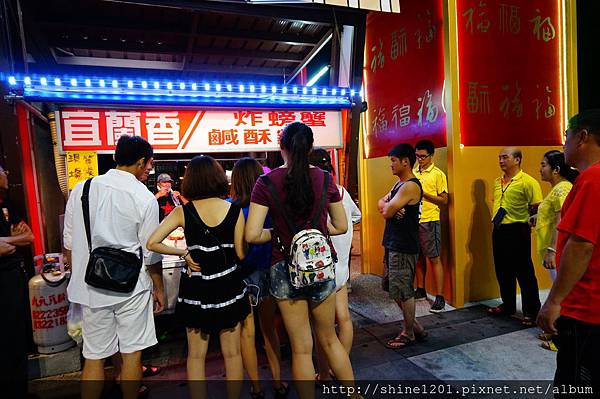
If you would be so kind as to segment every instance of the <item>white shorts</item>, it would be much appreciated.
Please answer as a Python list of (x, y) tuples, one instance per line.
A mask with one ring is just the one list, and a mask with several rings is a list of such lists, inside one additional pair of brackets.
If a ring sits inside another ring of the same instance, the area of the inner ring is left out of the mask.
[(152, 291), (144, 291), (123, 302), (115, 305), (99, 308), (92, 308), (82, 305), (82, 314), (83, 356), (87, 359), (95, 360), (107, 358), (118, 352), (125, 353), (131, 353), (139, 351), (156, 344), (157, 342), (154, 323)]

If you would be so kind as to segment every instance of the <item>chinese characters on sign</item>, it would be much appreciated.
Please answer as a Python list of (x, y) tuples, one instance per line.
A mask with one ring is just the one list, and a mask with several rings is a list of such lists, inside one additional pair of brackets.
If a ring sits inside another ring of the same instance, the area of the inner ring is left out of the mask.
[[(492, 30), (493, 24), (488, 13), (497, 2), (490, 0), (474, 0), (462, 2), (471, 6), (461, 13), (463, 27), (468, 34), (487, 33)], [(517, 36), (521, 31), (521, 6), (501, 2), (497, 4), (498, 20), (498, 31), (503, 34), (509, 33)], [(540, 8), (533, 8), (527, 7), (527, 11), (533, 16), (529, 19), (531, 29), (528, 34), (532, 35), (538, 40), (542, 40), (548, 42), (556, 38), (556, 31), (551, 16), (542, 16)], [(517, 3), (523, 3), (523, 0), (512, 0)]]
[(109, 145), (115, 145), (120, 137), (123, 135), (135, 136), (133, 135), (141, 135), (140, 115), (139, 112), (123, 112), (111, 111), (106, 113), (107, 135), (107, 140)]
[[(484, 33), (488, 32), (491, 26), (491, 22), (487, 14), (487, 5), (485, 1), (480, 0), (477, 5), (466, 10), (462, 15), (466, 20), (465, 28), (472, 34), (475, 32), (475, 29), (480, 32)], [(475, 20), (476, 24), (474, 24), (474, 14), (475, 16)]]
[(98, 175), (98, 164), (96, 151), (73, 151), (75, 152), (68, 151), (66, 154), (68, 181), (68, 189), (70, 190), (79, 182)]
[(465, 145), (560, 145), (562, 128), (562, 69), (559, 45), (561, 32), (556, 29), (561, 26), (558, 1), (534, 0), (457, 0), (459, 59), (461, 143)]
[(79, 111), (71, 112), (67, 111), (62, 114), (63, 120), (64, 144), (66, 146), (97, 146), (101, 145), (100, 135), (99, 120), (100, 116), (98, 112), (91, 112)]
[[(284, 127), (291, 122), (300, 121), (311, 127), (315, 136), (315, 145), (330, 148), (341, 147), (341, 111), (241, 110), (222, 111), (218, 110), (201, 111), (183, 110), (120, 110), (82, 109), (66, 108), (61, 111), (61, 134), (63, 150), (69, 151), (88, 150), (112, 152), (121, 136), (126, 135), (132, 136), (137, 135), (144, 137), (152, 144), (157, 152), (189, 152), (266, 151), (279, 149), (279, 137)], [(74, 177), (82, 173), (73, 168)]]
[(536, 9), (537, 15), (529, 21), (533, 24), (533, 33), (537, 40), (543, 40), (544, 42), (548, 42), (556, 38), (556, 32), (549, 15), (542, 19), (542, 16), (539, 15), (540, 11), (539, 9)]
[(521, 26), (520, 11), (520, 6), (511, 5), (500, 3), (499, 16), (499, 28), (501, 33), (519, 34)]
[(402, 3), (402, 14), (380, 13), (368, 14), (365, 53), (366, 57), (364, 70), (366, 99), (369, 105), (367, 113), (367, 124), (365, 134), (365, 154), (367, 158), (385, 156), (390, 147), (402, 141), (414, 143), (421, 139), (430, 139), (438, 146), (446, 146), (445, 113), (442, 105), (444, 80), (443, 33), (443, 19), (442, 2), (437, 0), (421, 0)]

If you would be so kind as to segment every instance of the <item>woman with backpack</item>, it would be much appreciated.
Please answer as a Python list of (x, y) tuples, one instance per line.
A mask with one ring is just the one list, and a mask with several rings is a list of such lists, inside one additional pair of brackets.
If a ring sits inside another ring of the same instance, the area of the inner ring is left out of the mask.
[[(186, 205), (175, 208), (163, 221), (147, 242), (147, 247), (150, 251), (170, 255), (175, 255), (186, 261), (187, 269), (181, 276), (178, 301), (175, 311), (176, 318), (186, 327), (188, 345), (187, 372), (189, 381), (205, 381), (205, 361), (210, 335), (219, 336), (228, 383), (228, 398), (240, 397), (243, 369), (240, 348), (240, 326), (250, 312), (250, 305), (244, 282), (239, 260), (244, 258), (244, 216), (239, 206), (225, 201), (229, 188), (227, 178), (221, 166), (210, 156), (196, 156), (190, 162), (186, 170), (182, 186), (182, 193), (189, 201)], [(188, 249), (174, 248), (161, 243), (177, 227), (184, 227)], [(190, 384), (191, 398), (206, 397), (206, 387), (204, 383)]]
[[(346, 215), (348, 226), (348, 230), (344, 234), (332, 237), (332, 242), (338, 257), (335, 272), (336, 288), (335, 303), (335, 317), (339, 333), (339, 338), (346, 351), (350, 353), (353, 340), (353, 326), (348, 304), (348, 282), (350, 275), (350, 254), (352, 245), (353, 233), (353, 224), (359, 223), (362, 215), (360, 211), (348, 192), (343, 186), (337, 185), (342, 201)], [(334, 170), (329, 153), (325, 149), (319, 148), (315, 148), (310, 155), (310, 164), (328, 172), (333, 175)], [(329, 366), (321, 348), (317, 345), (317, 351), (318, 369), (317, 380), (322, 382), (331, 380)]]
[[(251, 301), (255, 303), (262, 335), (265, 343), (265, 350), (272, 374), (275, 399), (286, 399), (289, 387), (281, 382), (280, 363), (281, 358), (279, 337), (274, 326), (274, 320), (276, 312), (276, 304), (269, 291), (270, 281), (270, 276), (269, 272), (272, 248), (271, 243), (261, 244), (250, 244), (246, 256), (241, 264), (245, 282), (251, 297)], [(241, 158), (234, 165), (231, 177), (231, 202), (241, 207), (245, 217), (247, 219), (250, 202), (250, 197), (256, 181), (263, 173), (263, 168), (258, 161), (252, 158)], [(256, 349), (254, 312), (251, 312), (241, 325), (241, 351), (244, 367), (251, 381), (251, 390), (250, 395), (252, 399), (263, 399), (265, 396), (260, 384)], [(268, 216), (264, 227), (270, 228), (271, 224)]]
[[(328, 237), (345, 233), (347, 229), (346, 217), (338, 189), (328, 173), (318, 168), (310, 166), (308, 161), (313, 142), (313, 132), (305, 123), (293, 122), (284, 129), (280, 143), (284, 165), (259, 178), (252, 193), (249, 214), (245, 231), (246, 240), (250, 243), (273, 242), (273, 248), (270, 272), (271, 282), (270, 292), (277, 300), (292, 347), (292, 373), (295, 381), (315, 381), (315, 371), (312, 359), (313, 344), (310, 320), (312, 316), (315, 333), (338, 380), (352, 385), (354, 377), (348, 354), (336, 335), (335, 326), (335, 291), (334, 252)], [(312, 397), (314, 393), (314, 384), (295, 384), (300, 397)], [(267, 214), (271, 215), (273, 226), (272, 231), (263, 227)], [(331, 223), (326, 222), (329, 214)]]

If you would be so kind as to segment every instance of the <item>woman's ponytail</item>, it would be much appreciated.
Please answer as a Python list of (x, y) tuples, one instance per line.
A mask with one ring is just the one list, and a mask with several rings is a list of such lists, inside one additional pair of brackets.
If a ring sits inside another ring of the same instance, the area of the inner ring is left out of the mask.
[(309, 154), (312, 148), (314, 139), (312, 130), (305, 124), (298, 122), (293, 122), (286, 127), (281, 138), (282, 147), (287, 151), (289, 156), (288, 163), (288, 170), (284, 182), (284, 191), (286, 194), (288, 208), (292, 214), (301, 217), (309, 217), (313, 208), (315, 195), (313, 191), (310, 177), (309, 164)]

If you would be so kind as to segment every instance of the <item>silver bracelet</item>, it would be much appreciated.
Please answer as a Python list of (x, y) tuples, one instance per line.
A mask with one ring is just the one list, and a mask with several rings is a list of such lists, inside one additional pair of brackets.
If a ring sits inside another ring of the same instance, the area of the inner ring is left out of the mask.
[(190, 253), (189, 249), (188, 251), (187, 249), (186, 252), (182, 255), (178, 257), (182, 260), (185, 260), (185, 256), (186, 258)]
[(555, 249), (551, 247), (547, 247), (547, 251), (550, 251), (556, 253), (556, 249)]

